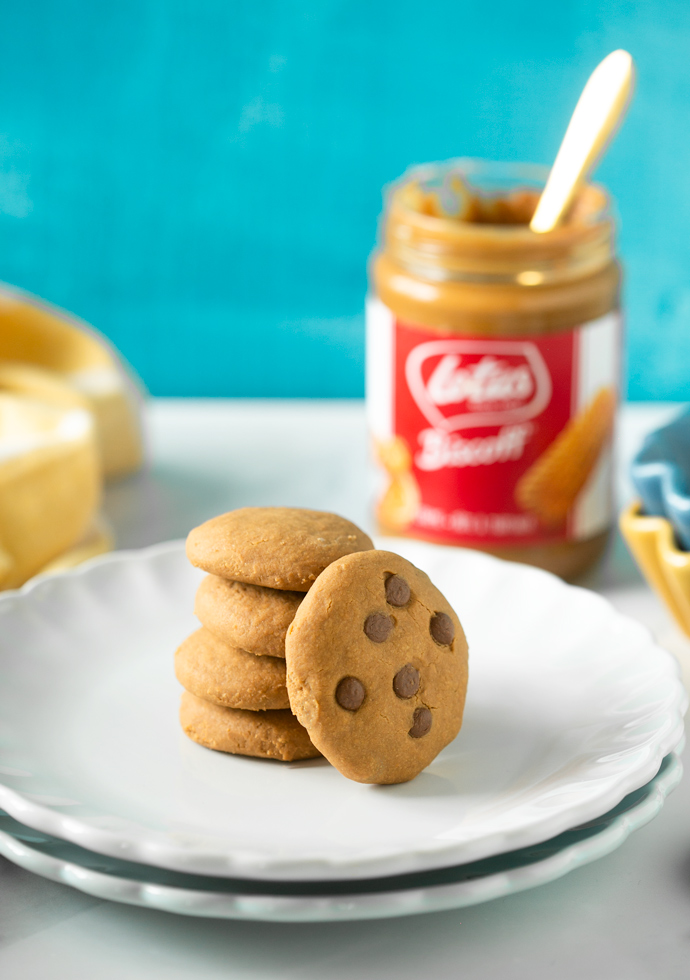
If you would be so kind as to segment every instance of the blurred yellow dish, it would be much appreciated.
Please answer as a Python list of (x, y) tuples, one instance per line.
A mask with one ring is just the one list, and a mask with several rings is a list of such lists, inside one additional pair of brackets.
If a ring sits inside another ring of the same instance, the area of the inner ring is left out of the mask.
[(142, 461), (142, 443), (139, 416), (139, 396), (113, 348), (91, 327), (66, 313), (22, 292), (3, 285), (0, 289), (0, 363), (5, 362), (0, 380), (0, 389), (26, 393), (52, 404), (67, 404), (70, 391), (78, 403), (87, 406), (94, 416), (96, 437), (105, 477), (121, 476), (138, 468)]
[(679, 550), (675, 543), (672, 525), (666, 518), (642, 514), (640, 501), (636, 501), (623, 511), (620, 518), (621, 531), (637, 563), (650, 584), (665, 603), (683, 632), (690, 637), (690, 552)]
[(109, 527), (102, 519), (97, 517), (77, 544), (63, 552), (38, 571), (37, 575), (52, 574), (76, 567), (83, 562), (112, 550), (114, 546), (114, 540), (112, 532)]
[(95, 517), (100, 500), (101, 478), (99, 457), (91, 414), (85, 408), (53, 405), (35, 398), (0, 392), (0, 590), (19, 586), (68, 549), (72, 548), (85, 536)]

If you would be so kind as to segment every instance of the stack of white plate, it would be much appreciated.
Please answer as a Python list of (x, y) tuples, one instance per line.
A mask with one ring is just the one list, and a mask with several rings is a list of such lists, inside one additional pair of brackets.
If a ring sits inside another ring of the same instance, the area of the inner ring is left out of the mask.
[(24, 867), (97, 896), (183, 914), (281, 921), (310, 921), (383, 917), (461, 907), (547, 882), (614, 849), (657, 812), (682, 775), (678, 757), (686, 700), (674, 659), (656, 645), (643, 627), (617, 613), (597, 594), (566, 585), (544, 572), (465, 551), (385, 538), (379, 546), (399, 552), (427, 572), (459, 613), (470, 642), (470, 682), (464, 726), (458, 738), (415, 781), (397, 786), (366, 786), (348, 781), (322, 759), (290, 764), (223, 755), (189, 742), (179, 729), (172, 652), (194, 626), (193, 597), (201, 575), (186, 562), (182, 543), (175, 542), (136, 552), (120, 552), (0, 597), (0, 817), (0, 853)]

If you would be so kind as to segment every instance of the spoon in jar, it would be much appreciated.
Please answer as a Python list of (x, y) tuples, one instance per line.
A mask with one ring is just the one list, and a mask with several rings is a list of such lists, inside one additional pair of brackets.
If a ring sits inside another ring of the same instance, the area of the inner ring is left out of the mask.
[(634, 64), (630, 53), (620, 49), (608, 55), (591, 74), (577, 103), (549, 176), (530, 223), (530, 230), (541, 233), (553, 230), (563, 218), (581, 183), (598, 160), (622, 118), (631, 98), (634, 76)]

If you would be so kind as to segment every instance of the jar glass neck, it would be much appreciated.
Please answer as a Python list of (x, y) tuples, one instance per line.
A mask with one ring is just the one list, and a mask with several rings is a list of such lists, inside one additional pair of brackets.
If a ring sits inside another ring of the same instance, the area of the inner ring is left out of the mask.
[(528, 220), (537, 201), (544, 176), (542, 169), (528, 165), (493, 164), (483, 161), (453, 161), (442, 164), (433, 164), (410, 171), (389, 191), (384, 229), (384, 248), (391, 259), (411, 274), (430, 281), (453, 281), (534, 286), (579, 279), (592, 275), (612, 262), (614, 251), (614, 229), (606, 193), (596, 185), (584, 184), (566, 221), (554, 231), (539, 235), (529, 229)]

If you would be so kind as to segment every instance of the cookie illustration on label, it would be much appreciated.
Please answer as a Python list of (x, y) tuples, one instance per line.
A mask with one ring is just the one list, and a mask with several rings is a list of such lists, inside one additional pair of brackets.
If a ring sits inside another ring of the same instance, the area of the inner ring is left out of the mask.
[(418, 484), (412, 472), (412, 456), (405, 440), (398, 436), (386, 442), (375, 443), (375, 448), (378, 459), (382, 466), (387, 472), (389, 483), (377, 505), (377, 518), (381, 527), (396, 532), (405, 530), (413, 521), (419, 510), (421, 498)]
[(606, 443), (612, 437), (616, 406), (616, 393), (610, 386), (600, 389), (586, 407), (571, 420), (553, 442), (519, 480), (515, 492), (516, 501), (525, 510), (535, 514), (543, 526), (554, 528), (564, 524), (578, 496), (591, 474)]
[(408, 781), (421, 772), (458, 733), (461, 727), (467, 683), (468, 649), (462, 626), (450, 604), (424, 573), (402, 557), (385, 551), (367, 551), (337, 559), (320, 575), (298, 609), (286, 637), (287, 685), (291, 708), (317, 748), (344, 776), (363, 783), (396, 783)]

